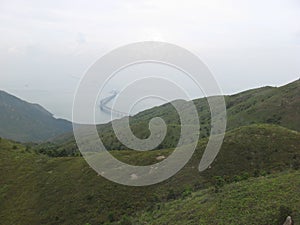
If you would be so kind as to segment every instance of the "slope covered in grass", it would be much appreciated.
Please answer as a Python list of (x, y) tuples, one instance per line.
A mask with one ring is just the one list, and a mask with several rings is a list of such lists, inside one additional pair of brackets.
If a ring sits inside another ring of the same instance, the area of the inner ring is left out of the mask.
[(264, 123), (277, 124), (288, 128), (294, 130), (300, 131), (300, 80), (298, 80), (288, 84), (277, 88), (273, 87), (265, 87), (244, 92), (231, 96), (226, 97), (227, 108), (228, 112), (228, 125), (229, 129), (236, 128), (238, 127), (255, 123)]
[[(0, 144), (0, 221), (6, 224), (30, 224), (96, 224), (116, 222), (126, 215), (134, 216), (136, 212), (154, 209), (157, 202), (165, 202), (175, 199), (179, 199), (190, 194), (191, 192), (212, 186), (220, 188), (218, 182), (230, 183), (246, 179), (253, 176), (258, 176), (290, 169), (297, 169), (299, 165), (300, 151), (300, 133), (282, 127), (271, 125), (252, 125), (227, 132), (224, 143), (217, 158), (210, 169), (202, 173), (198, 173), (198, 165), (207, 141), (206, 139), (201, 140), (194, 155), (188, 164), (179, 172), (175, 176), (160, 184), (147, 187), (128, 187), (113, 183), (96, 174), (81, 157), (62, 157), (52, 158), (40, 154), (36, 154), (29, 148), (20, 144), (1, 139)], [(166, 149), (147, 152), (135, 152), (127, 150), (110, 152), (115, 156), (123, 161), (136, 165), (148, 165), (159, 161), (157, 156), (168, 156), (173, 149)]]
[(219, 224), (250, 225), (255, 224), (265, 225), (269, 224), (276, 225), (282, 225), (289, 214), (297, 225), (300, 221), (300, 171), (281, 173), (274, 175), (252, 179), (226, 185), (217, 193), (212, 189), (208, 189), (195, 192), (188, 197), (163, 204), (158, 204), (155, 210), (142, 213), (129, 220), (134, 224), (151, 224), (159, 225), (170, 224), (177, 225), (201, 224), (205, 225), (208, 224), (212, 225)]
[(29, 103), (18, 98), (5, 92), (0, 90), (0, 136), (17, 141), (28, 142), (38, 142), (45, 141), (51, 138), (53, 138), (66, 132), (70, 132), (72, 129), (72, 124), (68, 121), (61, 119), (57, 119), (53, 117), (53, 115), (41, 106), (37, 104)]
[[(281, 87), (265, 87), (247, 91), (230, 96), (225, 96), (227, 108), (227, 130), (229, 131), (244, 126), (262, 123), (279, 125), (293, 130), (300, 131), (300, 80), (296, 81)], [(149, 137), (150, 133), (148, 127), (150, 120), (155, 117), (161, 117), (167, 125), (167, 134), (164, 140), (156, 149), (163, 149), (175, 147), (178, 142), (180, 135), (180, 121), (177, 112), (171, 104), (166, 104), (142, 112), (130, 118), (130, 124), (133, 134), (142, 139)], [(78, 155), (73, 134), (62, 136), (54, 140), (58, 144), (53, 143), (49, 143), (39, 146), (38, 151), (54, 156), (69, 155)], [(98, 126), (99, 136), (108, 150), (121, 150), (128, 149), (117, 138), (114, 133), (111, 123)], [(198, 109), (200, 124), (200, 137), (208, 137), (210, 133), (210, 110), (206, 99), (198, 99), (193, 101)], [(185, 110), (185, 102), (181, 100), (182, 110)], [(53, 152), (55, 149), (61, 149), (57, 152)], [(177, 101), (178, 105), (181, 102)]]

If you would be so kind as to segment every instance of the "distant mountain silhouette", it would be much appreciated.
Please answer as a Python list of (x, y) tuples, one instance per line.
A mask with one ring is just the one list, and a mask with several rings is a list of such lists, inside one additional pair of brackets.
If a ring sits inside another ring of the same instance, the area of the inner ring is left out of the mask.
[(2, 137), (22, 142), (36, 142), (45, 141), (49, 139), (67, 132), (71, 131), (73, 125), (69, 121), (61, 119), (57, 119), (53, 117), (53, 115), (41, 106), (37, 104), (29, 103), (14, 96), (3, 91), (0, 91), (0, 137)]

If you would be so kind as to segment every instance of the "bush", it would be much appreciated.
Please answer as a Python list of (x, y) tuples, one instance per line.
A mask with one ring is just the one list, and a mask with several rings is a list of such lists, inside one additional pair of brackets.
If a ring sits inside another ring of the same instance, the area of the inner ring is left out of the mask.
[(258, 169), (257, 168), (254, 172), (253, 176), (255, 177), (259, 177), (260, 175), (260, 170)]
[(167, 197), (167, 200), (172, 200), (176, 199), (176, 195), (174, 190), (173, 189), (169, 189)]
[(292, 168), (296, 170), (299, 170), (300, 166), (300, 163), (298, 159), (297, 160), (297, 155), (294, 155), (293, 157)]
[(262, 176), (266, 176), (268, 173), (267, 172), (263, 170), (264, 171), (261, 171), (260, 175)]
[(242, 180), (241, 176), (237, 175), (236, 174), (233, 178), (233, 182), (238, 182)]
[(225, 185), (225, 181), (223, 177), (219, 176), (215, 176), (214, 179), (214, 185), (218, 187), (223, 187)]
[(132, 223), (129, 217), (125, 216), (121, 219), (120, 224), (123, 225), (132, 225)]
[(26, 144), (25, 152), (30, 152), (31, 147), (27, 145)]
[(281, 225), (284, 223), (287, 217), (292, 215), (292, 211), (289, 207), (282, 205), (281, 205), (279, 209), (279, 212), (277, 222), (276, 224)]
[(214, 179), (213, 183), (214, 183), (215, 192), (219, 192), (220, 190), (225, 184), (226, 183), (224, 178), (220, 176), (215, 176)]
[(109, 222), (113, 222), (116, 221), (115, 217), (113, 213), (109, 213), (108, 218)]
[(250, 174), (246, 172), (244, 172), (243, 174), (242, 172), (241, 179), (242, 180), (246, 180), (250, 178)]
[(192, 188), (189, 186), (187, 186), (183, 192), (182, 195), (182, 197), (186, 197), (191, 195), (192, 193)]

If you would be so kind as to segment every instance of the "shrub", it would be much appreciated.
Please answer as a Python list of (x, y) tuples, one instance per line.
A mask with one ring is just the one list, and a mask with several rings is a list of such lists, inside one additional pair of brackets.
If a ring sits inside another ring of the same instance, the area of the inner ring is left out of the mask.
[(28, 152), (30, 152), (31, 147), (27, 145), (26, 146), (25, 151)]
[(259, 177), (260, 175), (260, 170), (258, 169), (257, 168), (254, 172), (253, 176), (255, 177)]
[(223, 187), (225, 185), (225, 181), (223, 177), (219, 176), (215, 176), (214, 179), (214, 185), (218, 187)]
[(267, 172), (263, 170), (264, 171), (261, 171), (260, 175), (262, 176), (266, 176), (267, 174)]
[(246, 172), (243, 172), (241, 176), (241, 180), (246, 180), (250, 178), (250, 174)]
[(189, 186), (187, 186), (183, 192), (182, 195), (182, 197), (186, 197), (191, 195), (192, 193), (192, 188)]
[(289, 207), (282, 205), (279, 208), (279, 210), (277, 222), (276, 224), (281, 225), (284, 223), (287, 217), (292, 215), (292, 211)]
[(169, 189), (167, 197), (167, 201), (168, 200), (176, 199), (176, 195), (174, 190), (173, 189)]
[(121, 225), (132, 225), (132, 223), (129, 217), (125, 216), (124, 215), (120, 222)]
[(220, 190), (225, 184), (226, 183), (223, 177), (219, 176), (215, 176), (214, 178), (214, 182), (213, 180), (215, 191), (216, 193), (220, 191)]
[(109, 222), (114, 222), (115, 221), (115, 217), (113, 213), (109, 213), (108, 218)]
[(241, 176), (237, 175), (236, 174), (233, 178), (233, 182), (238, 182), (242, 180)]

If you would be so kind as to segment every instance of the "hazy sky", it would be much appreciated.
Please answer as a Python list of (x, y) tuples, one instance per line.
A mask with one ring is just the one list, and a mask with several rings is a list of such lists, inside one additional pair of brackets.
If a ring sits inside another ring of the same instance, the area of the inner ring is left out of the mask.
[(57, 1), (49, 0), (40, 1), (26, 0), (22, 1), (10, 0), (0, 0), (0, 88), (28, 101), (39, 103), (58, 117), (71, 118), (73, 95), (80, 78), (92, 63), (107, 52), (122, 45), (137, 41), (154, 40), (164, 41), (176, 44), (186, 48), (198, 55), (208, 66), (214, 74), (224, 92), (228, 94), (255, 87), (267, 85), (281, 85), (300, 77), (300, 0), (196, 0), (192, 1), (156, 0), (121, 0), (117, 1), (105, 0), (84, 1), (64, 0)]

